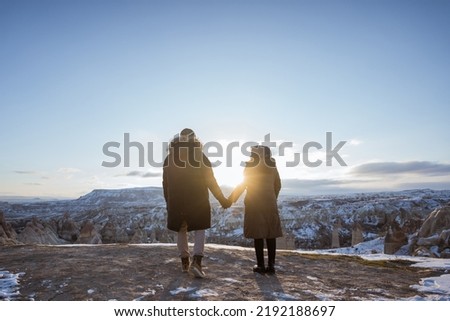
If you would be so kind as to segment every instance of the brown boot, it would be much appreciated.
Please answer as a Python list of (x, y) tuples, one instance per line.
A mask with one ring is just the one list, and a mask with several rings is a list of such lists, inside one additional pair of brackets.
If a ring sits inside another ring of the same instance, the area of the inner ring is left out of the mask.
[(202, 256), (198, 255), (194, 255), (192, 264), (191, 264), (190, 268), (190, 272), (197, 278), (203, 278), (205, 277), (205, 273), (202, 271), (202, 267), (201, 263), (202, 259)]
[(181, 259), (182, 271), (183, 273), (187, 273), (189, 270), (190, 262), (190, 258), (188, 257), (182, 257)]

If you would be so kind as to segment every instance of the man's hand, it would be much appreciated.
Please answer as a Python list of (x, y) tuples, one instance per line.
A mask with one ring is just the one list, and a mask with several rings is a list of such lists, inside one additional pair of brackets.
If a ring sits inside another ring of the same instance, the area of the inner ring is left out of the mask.
[(221, 206), (225, 209), (229, 208), (232, 204), (232, 202), (228, 199), (225, 198), (220, 201)]

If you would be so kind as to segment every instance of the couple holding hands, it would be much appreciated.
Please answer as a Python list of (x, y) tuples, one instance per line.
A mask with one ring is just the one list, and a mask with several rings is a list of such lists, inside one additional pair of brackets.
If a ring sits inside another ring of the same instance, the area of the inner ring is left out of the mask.
[[(268, 147), (260, 145), (252, 147), (250, 160), (246, 163), (243, 182), (237, 186), (228, 198), (224, 196), (215, 179), (210, 161), (203, 153), (202, 146), (191, 129), (185, 128), (180, 133), (170, 144), (169, 151), (164, 163), (163, 174), (163, 187), (168, 213), (167, 228), (178, 233), (177, 242), (183, 272), (190, 272), (196, 277), (202, 278), (206, 275), (202, 269), (202, 259), (204, 255), (205, 230), (211, 227), (211, 209), (209, 199), (209, 191), (219, 201), (223, 208), (229, 208), (241, 195), (245, 191), (244, 237), (254, 239), (254, 244), (257, 264), (253, 268), (253, 272), (275, 274), (276, 238), (282, 236), (281, 224), (278, 212), (277, 199), (281, 186), (279, 174), (274, 160)], [(191, 262), (188, 244), (188, 233), (192, 230), (194, 234), (193, 262)], [(268, 256), (268, 264), (266, 268), (264, 257), (264, 240), (266, 240)]]

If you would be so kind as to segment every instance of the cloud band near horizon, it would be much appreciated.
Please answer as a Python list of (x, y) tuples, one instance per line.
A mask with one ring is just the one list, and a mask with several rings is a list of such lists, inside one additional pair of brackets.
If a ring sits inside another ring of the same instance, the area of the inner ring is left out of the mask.
[(350, 172), (351, 175), (358, 176), (375, 176), (384, 175), (407, 174), (437, 176), (445, 176), (450, 175), (450, 164), (444, 164), (436, 162), (424, 161), (410, 161), (408, 162), (378, 162), (361, 164), (353, 168)]

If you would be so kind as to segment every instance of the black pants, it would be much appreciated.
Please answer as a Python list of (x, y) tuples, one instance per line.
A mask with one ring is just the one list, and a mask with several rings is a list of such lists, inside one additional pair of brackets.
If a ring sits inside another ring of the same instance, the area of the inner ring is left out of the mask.
[[(264, 259), (264, 239), (254, 239), (254, 244), (257, 262), (258, 267), (263, 267), (265, 266)], [(271, 267), (275, 267), (276, 240), (275, 237), (271, 239), (266, 239), (266, 242), (268, 254), (268, 266)]]

